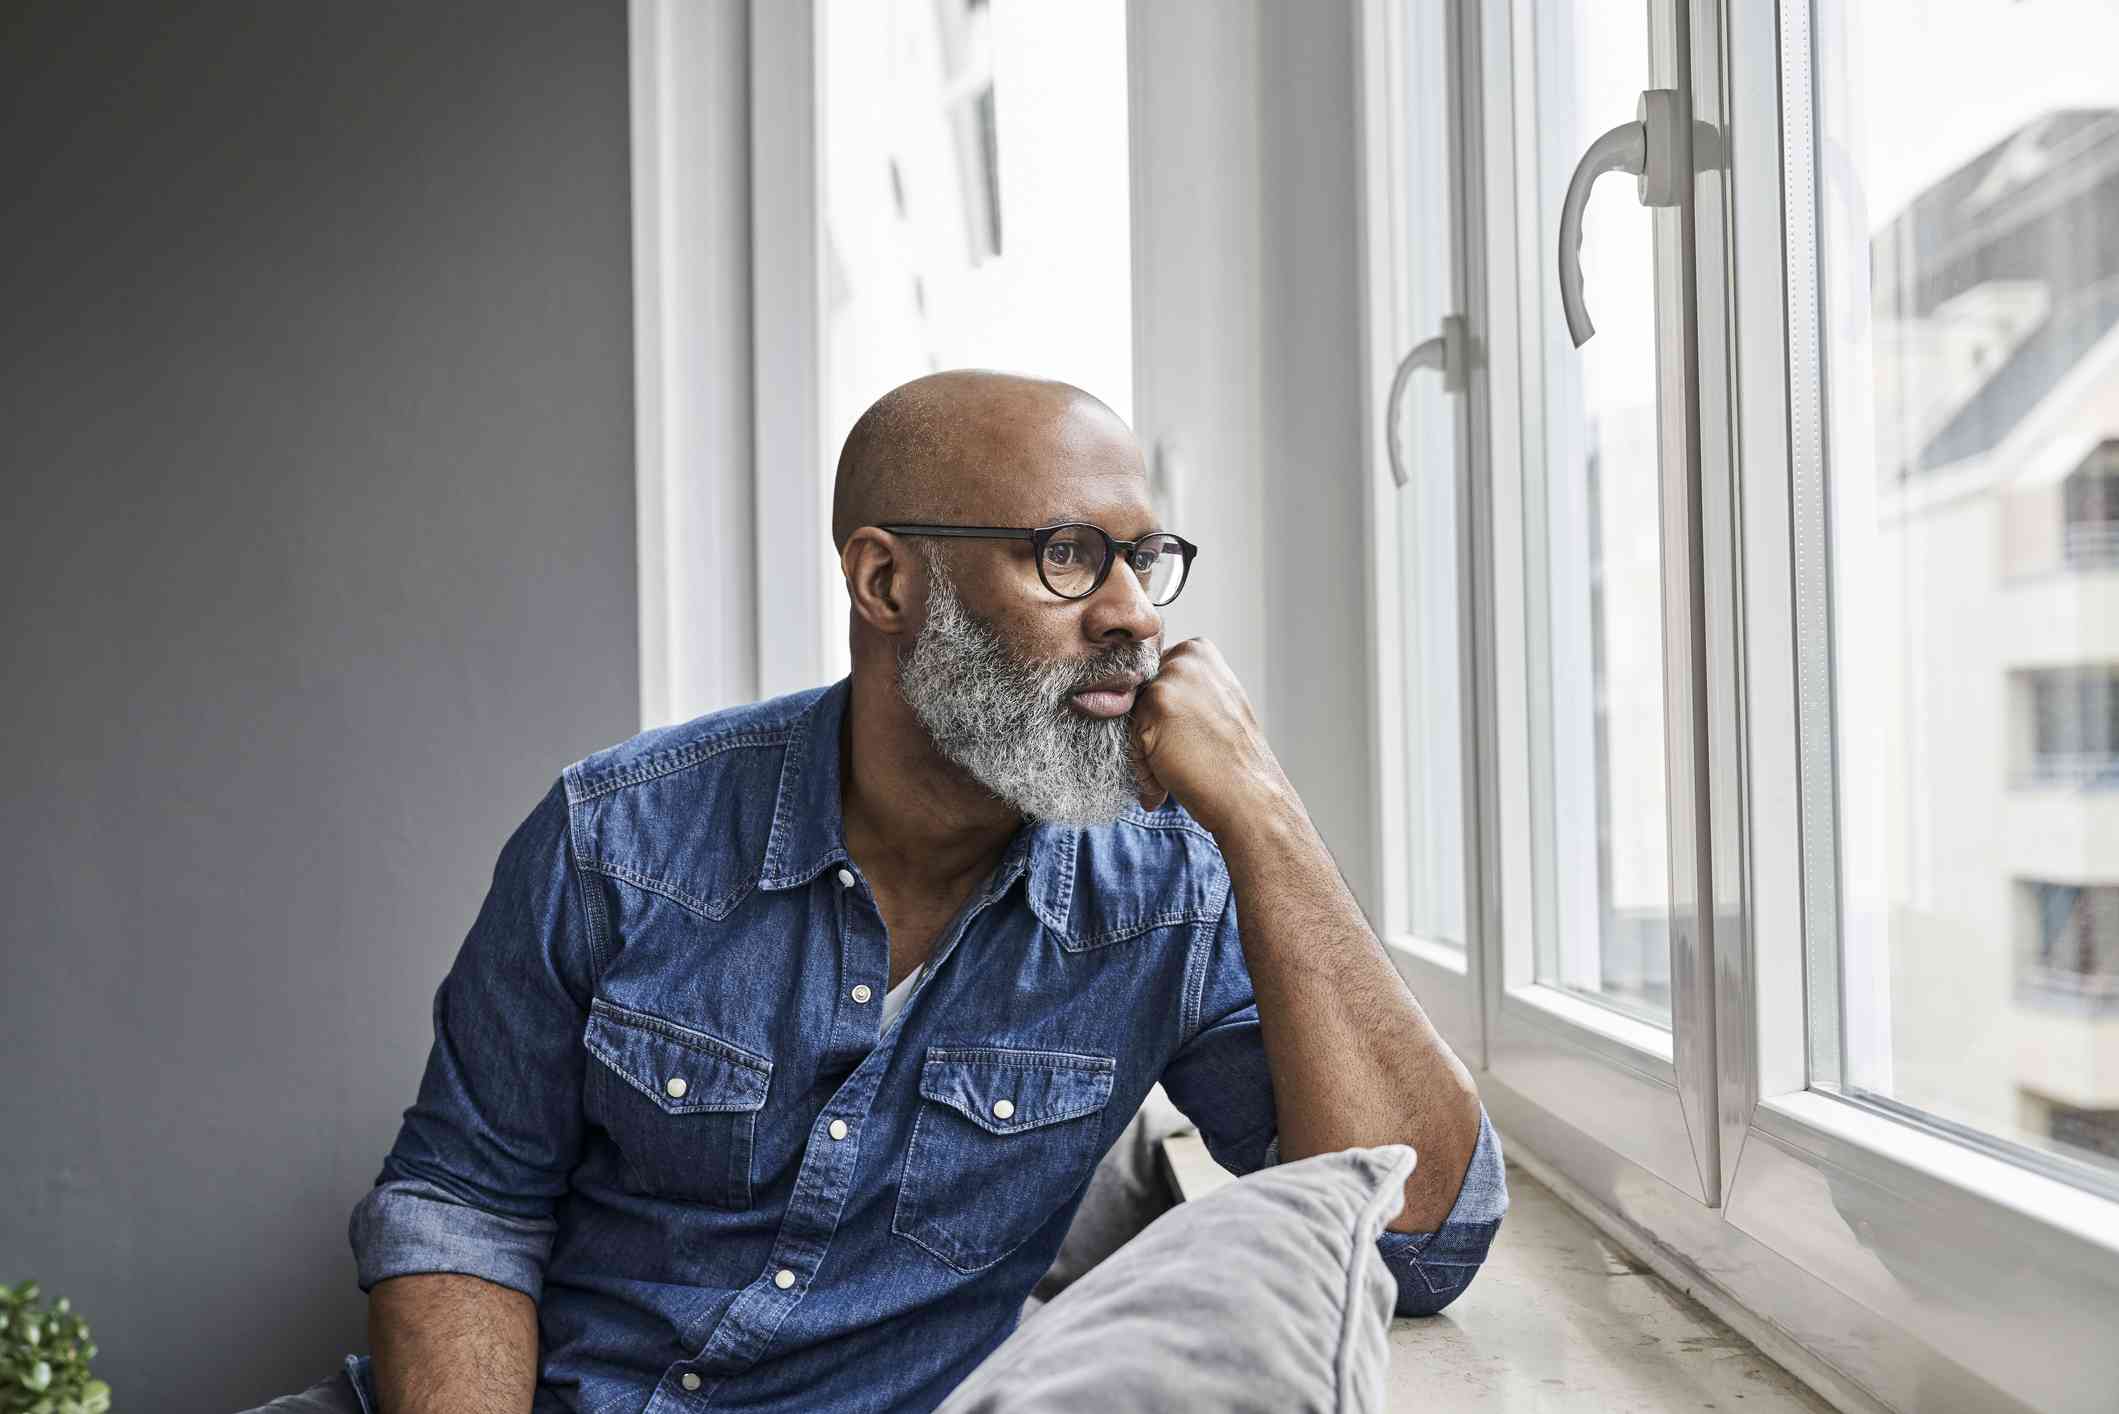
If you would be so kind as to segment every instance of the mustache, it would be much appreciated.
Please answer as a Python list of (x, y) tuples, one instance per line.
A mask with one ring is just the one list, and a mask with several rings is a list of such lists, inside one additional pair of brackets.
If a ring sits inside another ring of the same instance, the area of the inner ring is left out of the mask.
[(1145, 684), (1159, 675), (1161, 656), (1158, 640), (1137, 640), (1114, 646), (1077, 660), (1064, 660), (1043, 665), (1059, 696), (1064, 697), (1086, 685), (1120, 675), (1138, 677)]

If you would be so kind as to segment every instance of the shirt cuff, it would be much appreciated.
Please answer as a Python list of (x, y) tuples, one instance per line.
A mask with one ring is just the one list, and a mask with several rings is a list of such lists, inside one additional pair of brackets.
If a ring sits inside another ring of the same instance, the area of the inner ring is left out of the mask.
[(1413, 1233), (1384, 1230), (1376, 1240), (1386, 1264), (1397, 1281), (1399, 1290), (1393, 1313), (1400, 1316), (1434, 1315), (1461, 1293), (1481, 1265), (1508, 1206), (1504, 1163), (1500, 1143), (1482, 1106), (1479, 1139), (1455, 1203), (1441, 1227), (1431, 1232)]
[(356, 1260), (358, 1287), (367, 1293), (377, 1282), (400, 1275), (447, 1273), (471, 1275), (525, 1293), (534, 1303), (540, 1299), (544, 1272), (557, 1228), (553, 1220), (506, 1217), (464, 1204), (436, 1186), (417, 1179), (387, 1181), (372, 1189), (353, 1210), (348, 1233)]

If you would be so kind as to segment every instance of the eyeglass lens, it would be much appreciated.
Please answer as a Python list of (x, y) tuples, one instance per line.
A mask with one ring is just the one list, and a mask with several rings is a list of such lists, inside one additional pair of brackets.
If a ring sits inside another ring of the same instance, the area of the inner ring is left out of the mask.
[[(1087, 594), (1098, 585), (1109, 550), (1104, 534), (1093, 526), (1061, 526), (1047, 539), (1038, 569), (1049, 589), (1063, 597), (1078, 598)], [(1129, 565), (1141, 583), (1151, 603), (1159, 606), (1172, 602), (1181, 588), (1185, 577), (1184, 555), (1176, 536), (1154, 535), (1142, 539), (1129, 553)]]

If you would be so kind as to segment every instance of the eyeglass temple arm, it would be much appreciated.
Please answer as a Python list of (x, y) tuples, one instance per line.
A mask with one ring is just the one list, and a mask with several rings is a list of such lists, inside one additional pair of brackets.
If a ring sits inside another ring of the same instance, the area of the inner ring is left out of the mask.
[(1014, 528), (990, 527), (952, 527), (902, 524), (884, 524), (876, 527), (892, 533), (957, 538), (995, 538), (1025, 540), (1033, 540), (1036, 532)]

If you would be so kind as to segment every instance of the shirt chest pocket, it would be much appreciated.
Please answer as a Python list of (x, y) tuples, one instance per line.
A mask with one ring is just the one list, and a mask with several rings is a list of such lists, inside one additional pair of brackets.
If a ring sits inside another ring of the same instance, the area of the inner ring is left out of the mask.
[(980, 1270), (1000, 1261), (1037, 1231), (1090, 1173), (1100, 1156), (1101, 1114), (1112, 1093), (1116, 1068), (1113, 1058), (1036, 1050), (930, 1047), (922, 1068), (919, 1103), (905, 1161), (891, 1229), (962, 1273)]
[(584, 1093), (590, 1117), (604, 1128), (621, 1154), (622, 1184), (630, 1192), (738, 1209), (751, 1206), (756, 1123), (769, 1091), (772, 1061), (692, 1029), (595, 998), (583, 1040), (593, 1059)]

